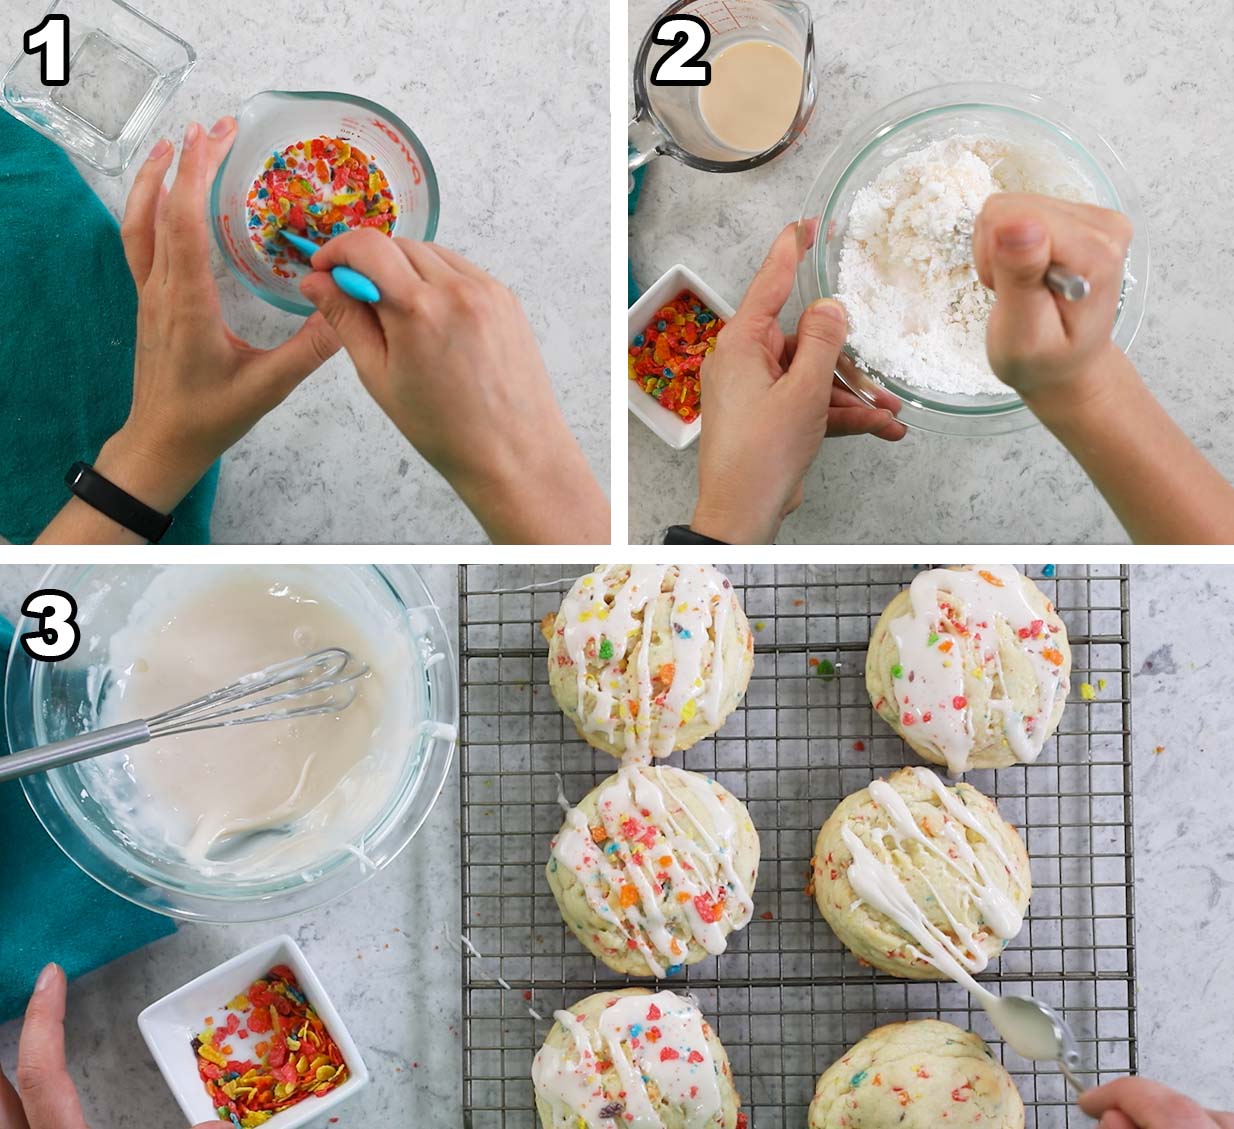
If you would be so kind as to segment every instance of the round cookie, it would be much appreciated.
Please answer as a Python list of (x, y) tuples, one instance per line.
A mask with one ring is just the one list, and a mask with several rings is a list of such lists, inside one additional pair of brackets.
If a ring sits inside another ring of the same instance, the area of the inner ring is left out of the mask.
[(725, 1050), (691, 999), (674, 993), (635, 988), (595, 994), (554, 1015), (557, 1020), (533, 1062), (532, 1075), (541, 1129), (626, 1129), (632, 1124), (678, 1129), (737, 1129), (740, 1103)]
[(982, 1129), (1023, 1129), (1025, 1121), (1024, 1105), (1012, 1079), (979, 1036), (939, 1020), (922, 1020), (882, 1026), (867, 1035), (820, 1076), (808, 1113), (808, 1129), (938, 1129), (941, 1125), (953, 1129), (978, 1126)]
[(725, 950), (728, 933), (745, 927), (753, 913), (752, 897), (760, 859), (759, 838), (744, 805), (713, 779), (669, 766), (630, 764), (602, 783), (570, 811), (552, 844), (546, 875), (565, 921), (582, 944), (611, 969), (628, 975), (660, 977)]
[(866, 685), (875, 710), (925, 760), (945, 766), (953, 776), (973, 768), (993, 768), (1035, 761), (1058, 726), (1068, 697), (1071, 656), (1066, 629), (1050, 601), (1031, 581), (1009, 566), (969, 567), (923, 571), (887, 605), (874, 630), (867, 652)]
[(718, 730), (744, 696), (753, 667), (753, 635), (729, 580), (708, 565), (614, 565), (601, 567), (580, 579), (566, 596), (554, 621), (541, 625), (549, 642), (548, 671), (553, 696), (586, 742), (619, 758), (629, 754), (648, 759), (685, 749)]
[(814, 895), (823, 916), (842, 943), (861, 960), (894, 976), (911, 979), (964, 978), (984, 969), (1019, 931), (1031, 894), (1030, 862), (1022, 839), (989, 799), (966, 782), (948, 788), (930, 769), (909, 766), (843, 799), (820, 829), (813, 860)]

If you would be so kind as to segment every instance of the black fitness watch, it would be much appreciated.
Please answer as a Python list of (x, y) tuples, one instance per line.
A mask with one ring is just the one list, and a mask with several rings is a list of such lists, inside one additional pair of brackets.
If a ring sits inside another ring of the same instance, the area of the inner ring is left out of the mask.
[(673, 525), (666, 530), (663, 543), (667, 545), (724, 545), (729, 543), (704, 536), (683, 525)]
[(66, 476), (65, 483), (74, 495), (108, 518), (152, 544), (160, 542), (173, 523), (173, 517), (161, 513), (135, 498), (101, 475), (90, 465), (80, 461), (73, 464)]

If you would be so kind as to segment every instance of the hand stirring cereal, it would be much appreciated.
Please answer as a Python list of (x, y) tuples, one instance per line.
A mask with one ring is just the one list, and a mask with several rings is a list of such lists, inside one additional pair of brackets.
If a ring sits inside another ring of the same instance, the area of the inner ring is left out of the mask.
[(399, 213), (386, 174), (363, 151), (342, 139), (323, 136), (294, 143), (267, 158), (262, 172), (255, 180), (247, 199), (250, 241), (271, 261), (274, 275), (290, 279), (298, 273), (287, 269), (289, 262), (304, 263), (306, 258), (278, 237), (286, 229), (320, 243), (348, 231), (370, 228), (391, 236)]

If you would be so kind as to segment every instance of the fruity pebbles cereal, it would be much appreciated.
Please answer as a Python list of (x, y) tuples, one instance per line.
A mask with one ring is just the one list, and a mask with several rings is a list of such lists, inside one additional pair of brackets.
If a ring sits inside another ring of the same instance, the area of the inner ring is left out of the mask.
[(683, 292), (656, 314), (643, 332), (636, 336), (629, 349), (629, 376), (664, 407), (674, 412), (687, 424), (697, 419), (701, 410), (701, 389), (700, 374), (703, 360), (715, 348), (715, 340), (725, 323), (689, 290)]
[(251, 1129), (307, 1098), (324, 1095), (346, 1081), (350, 1073), (337, 1044), (304, 995), (291, 968), (279, 964), (226, 1005), (226, 1019), (218, 1024), (212, 1015), (205, 1018), (203, 1030), (192, 1040), (198, 1071), (220, 1119), (243, 1129)]
[(294, 143), (268, 157), (247, 198), (248, 226), (251, 242), (271, 261), (274, 274), (284, 279), (295, 276), (288, 265), (305, 259), (278, 236), (285, 229), (320, 243), (348, 231), (367, 227), (392, 235), (399, 211), (385, 173), (362, 151), (343, 139), (323, 136)]

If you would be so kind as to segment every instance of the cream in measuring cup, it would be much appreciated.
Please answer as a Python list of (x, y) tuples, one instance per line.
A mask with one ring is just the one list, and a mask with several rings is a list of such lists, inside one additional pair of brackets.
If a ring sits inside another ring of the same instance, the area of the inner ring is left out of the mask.
[[(733, 172), (754, 169), (782, 154), (803, 131), (815, 105), (813, 17), (810, 8), (799, 0), (676, 0), (648, 29), (636, 57), (633, 76), (635, 115), (630, 124), (628, 166), (632, 171), (663, 153), (693, 168), (711, 172)], [(709, 65), (708, 85), (662, 78), (659, 66), (669, 57), (658, 29), (669, 19), (690, 19), (705, 26), (709, 35), (700, 55), (695, 43), (693, 60)]]
[(786, 134), (796, 119), (801, 99), (804, 72), (801, 60), (781, 45), (767, 40), (747, 39), (736, 42), (722, 50), (711, 63), (711, 82), (699, 90), (699, 110), (707, 127), (719, 142), (735, 150), (756, 153), (769, 149)]

